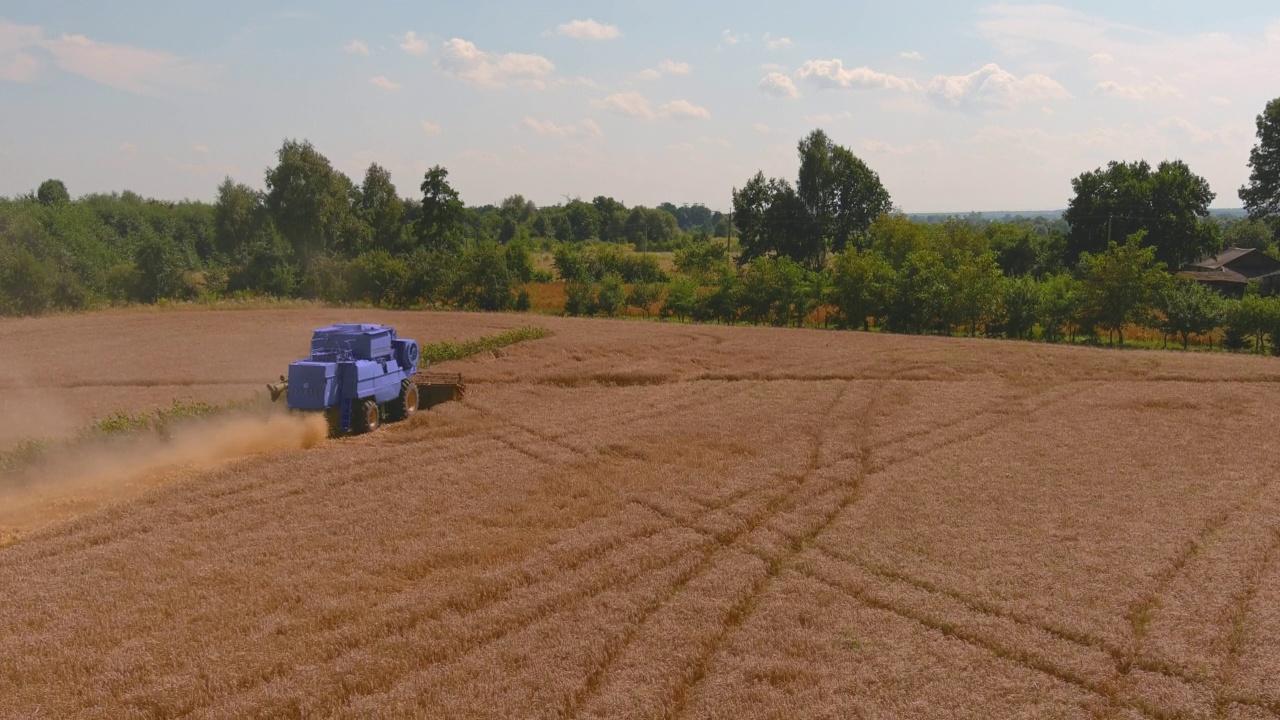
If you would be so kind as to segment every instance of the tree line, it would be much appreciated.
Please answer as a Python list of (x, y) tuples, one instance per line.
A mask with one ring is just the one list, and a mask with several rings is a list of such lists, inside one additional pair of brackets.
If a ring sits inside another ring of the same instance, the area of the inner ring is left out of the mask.
[(577, 244), (593, 239), (656, 250), (671, 250), (693, 237), (727, 232), (727, 217), (700, 205), (631, 206), (606, 196), (540, 208), (517, 194), (496, 205), (465, 207), (442, 166), (425, 172), (416, 197), (402, 198), (386, 169), (372, 163), (359, 183), (339, 171), (308, 141), (285, 140), (260, 190), (227, 178), (218, 187), (214, 203), (153, 201), (129, 191), (72, 198), (63, 182), (52, 178), (24, 197), (0, 198), (0, 314), (20, 315), (124, 303), (265, 295), (330, 301), (501, 310), (520, 306), (519, 284), (543, 278), (531, 267), (530, 252), (554, 243)]
[[(214, 203), (153, 201), (128, 192), (71, 199), (63, 183), (51, 179), (30, 195), (0, 201), (0, 313), (27, 314), (113, 303), (263, 294), (402, 307), (451, 307), (497, 310), (528, 307), (527, 282), (565, 282), (565, 313), (613, 315), (629, 307), (682, 320), (835, 326), (897, 332), (984, 335), (1048, 340), (1124, 342), (1127, 327), (1147, 326), (1182, 344), (1222, 328), (1224, 346), (1265, 350), (1280, 331), (1280, 302), (1251, 289), (1242, 300), (1229, 300), (1172, 273), (1187, 263), (1230, 246), (1255, 248), (1276, 257), (1280, 216), (1280, 105), (1277, 98), (1257, 117), (1258, 141), (1250, 158), (1251, 180), (1239, 191), (1249, 218), (1224, 220), (1208, 213), (1215, 194), (1183, 161), (1110, 163), (1072, 179), (1073, 196), (1061, 218), (986, 220), (975, 217), (916, 223), (897, 211), (874, 169), (818, 129), (799, 141), (796, 181), (756, 174), (734, 191), (731, 215), (698, 205), (642, 207), (602, 196), (540, 208), (517, 194), (496, 205), (466, 207), (439, 165), (425, 172), (416, 197), (402, 198), (386, 170), (373, 163), (358, 184), (334, 168), (308, 141), (285, 141), (260, 190), (225, 179)], [(667, 270), (650, 251), (673, 251), (674, 268)], [(535, 268), (534, 253), (551, 257), (551, 269)]]

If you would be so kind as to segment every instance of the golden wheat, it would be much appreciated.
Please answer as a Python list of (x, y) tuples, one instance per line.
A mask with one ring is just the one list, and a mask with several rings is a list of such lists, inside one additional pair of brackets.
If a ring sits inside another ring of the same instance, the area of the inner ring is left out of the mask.
[[(1270, 447), (1280, 416), (1280, 365), (1267, 358), (1050, 347), (1026, 343), (547, 317), (551, 337), (449, 365), (467, 376), (468, 397), (364, 437), (286, 445), (266, 454), (215, 453), (216, 462), (146, 467), (153, 480), (139, 493), (87, 503), (0, 551), (0, 714), (49, 716), (602, 717), (1275, 717), (1280, 708), (1280, 461)], [(0, 323), (0, 360), (80, 416), (99, 408), (148, 410), (174, 397), (221, 402), (243, 396), (300, 353), (310, 328), (347, 318), (388, 322), (421, 342), (469, 339), (526, 323), (521, 316), (305, 310), (75, 316)], [(169, 392), (161, 403), (139, 388)]]

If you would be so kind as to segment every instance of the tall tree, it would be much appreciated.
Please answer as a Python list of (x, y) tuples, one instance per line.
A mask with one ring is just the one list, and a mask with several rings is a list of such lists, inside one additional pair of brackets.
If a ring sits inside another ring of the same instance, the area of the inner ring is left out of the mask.
[(405, 211), (404, 203), (399, 197), (388, 170), (373, 162), (367, 170), (359, 194), (359, 208), (363, 221), (371, 229), (371, 237), (374, 248), (391, 252), (400, 249), (402, 237), (402, 223)]
[(307, 141), (287, 140), (278, 152), (278, 164), (266, 171), (266, 203), (276, 227), (301, 259), (304, 266), (321, 252), (340, 249), (347, 241), (345, 233), (349, 232), (354, 187), (349, 178), (332, 168), (330, 162)]
[(1109, 242), (1145, 231), (1143, 244), (1156, 248), (1156, 260), (1175, 268), (1218, 250), (1219, 239), (1213, 224), (1204, 222), (1209, 216), (1208, 208), (1215, 196), (1205, 179), (1194, 174), (1183, 161), (1164, 161), (1154, 171), (1146, 161), (1126, 163), (1112, 161), (1106, 168), (1084, 173), (1071, 181), (1075, 193), (1063, 217), (1070, 226), (1067, 242), (1067, 261), (1074, 263), (1085, 252), (1096, 254), (1107, 250)]
[(218, 186), (214, 217), (214, 248), (228, 259), (237, 257), (244, 246), (248, 245), (262, 231), (263, 227), (271, 222), (267, 214), (262, 194), (246, 185), (235, 183), (229, 176)]
[(1265, 221), (1270, 225), (1274, 234), (1280, 235), (1280, 97), (1270, 101), (1256, 119), (1258, 141), (1251, 150), (1249, 164), (1251, 170), (1249, 182), (1239, 190), (1239, 196), (1251, 219)]
[(842, 251), (855, 238), (866, 233), (876, 219), (891, 209), (891, 201), (877, 174), (848, 150), (833, 143), (823, 130), (817, 129), (798, 143), (800, 165), (796, 186), (780, 179), (767, 179), (759, 172), (739, 191), (734, 192), (735, 222), (740, 230), (745, 263), (754, 257), (772, 254), (788, 257), (815, 270), (824, 266), (828, 251)]
[(456, 190), (452, 188), (447, 179), (449, 171), (438, 164), (426, 172), (420, 188), (423, 194), (421, 213), (416, 229), (416, 234), (420, 244), (430, 250), (458, 250), (462, 244), (462, 226), (465, 209)]

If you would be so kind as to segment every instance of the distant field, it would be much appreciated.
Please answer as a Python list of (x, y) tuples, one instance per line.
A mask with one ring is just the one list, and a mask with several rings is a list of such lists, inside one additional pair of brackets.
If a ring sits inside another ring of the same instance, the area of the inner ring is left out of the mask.
[(63, 433), (104, 411), (153, 409), (177, 397), (220, 403), (250, 395), (304, 350), (310, 328), (342, 319), (387, 322), (423, 342), (468, 339), (535, 322), (553, 335), (448, 366), (467, 376), (468, 397), (369, 436), (322, 442), (295, 428), (264, 424), (256, 435), (282, 438), (267, 449), (216, 436), (225, 452), (185, 464), (137, 463), (90, 479), (78, 504), (58, 495), (61, 464), (0, 495), (0, 532), (14, 497), (54, 520), (26, 523), (0, 556), (0, 715), (24, 717), (953, 717), (1268, 718), (1280, 716), (1280, 558), (1280, 362), (1270, 358), (1076, 348), (1017, 342), (502, 315), (271, 310), (227, 312), (130, 312), (0, 322), (4, 437)]

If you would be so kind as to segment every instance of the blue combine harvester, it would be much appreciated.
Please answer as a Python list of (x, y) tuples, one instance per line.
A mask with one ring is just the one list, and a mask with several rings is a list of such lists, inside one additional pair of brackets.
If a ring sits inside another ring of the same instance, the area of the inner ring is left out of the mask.
[(419, 373), (419, 347), (415, 340), (397, 337), (395, 329), (384, 325), (364, 324), (340, 324), (315, 330), (312, 338), (310, 356), (290, 364), (287, 378), (268, 386), (274, 401), (284, 394), (290, 410), (324, 412), (332, 435), (372, 432), (384, 421), (405, 420), (417, 410), (462, 397), (464, 388), (460, 374)]

